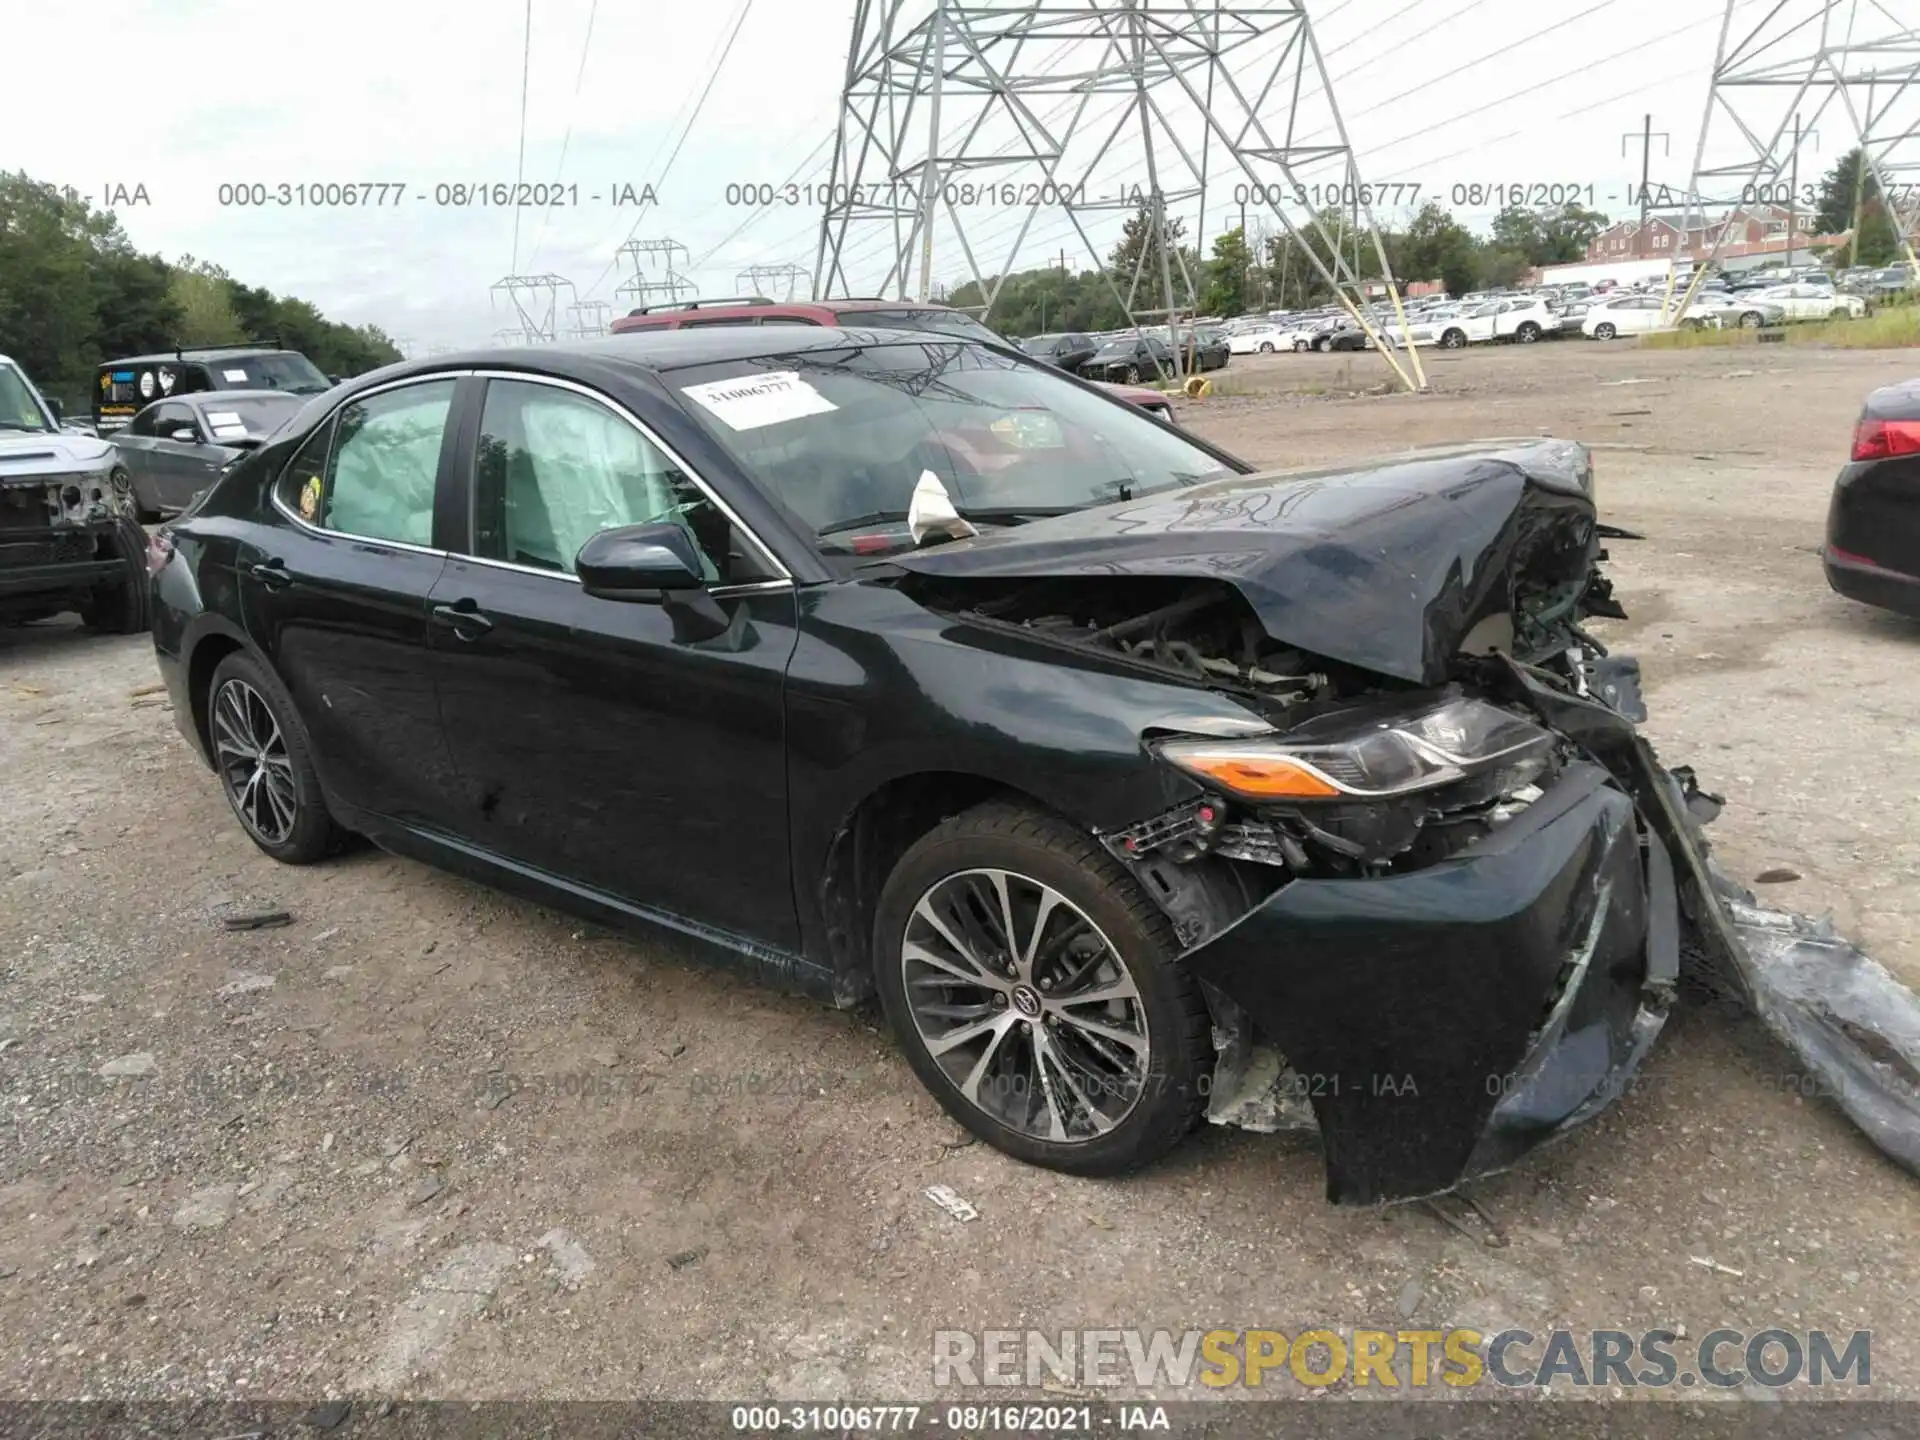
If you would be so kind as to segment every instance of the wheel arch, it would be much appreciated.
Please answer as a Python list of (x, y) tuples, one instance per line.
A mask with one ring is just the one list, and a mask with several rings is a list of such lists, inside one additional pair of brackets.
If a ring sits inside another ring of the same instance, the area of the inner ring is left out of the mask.
[(259, 657), (239, 634), (221, 625), (213, 625), (206, 629), (194, 642), (186, 657), (186, 691), (192, 723), (204, 764), (213, 767), (209, 704), (209, 693), (212, 676), (219, 665), (227, 656), (237, 651), (246, 651)]
[(1076, 823), (1035, 794), (1001, 780), (966, 770), (930, 770), (898, 774), (871, 788), (842, 818), (829, 843), (818, 883), (817, 900), (838, 1003), (853, 1005), (874, 994), (872, 932), (880, 893), (899, 860), (914, 843), (950, 817), (992, 800), (1017, 804)]

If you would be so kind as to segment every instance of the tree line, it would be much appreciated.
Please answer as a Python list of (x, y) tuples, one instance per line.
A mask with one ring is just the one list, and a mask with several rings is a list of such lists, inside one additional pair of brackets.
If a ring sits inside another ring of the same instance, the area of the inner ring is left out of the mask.
[(34, 180), (22, 172), (0, 173), (0, 352), (12, 356), (47, 393), (70, 398), (89, 394), (95, 366), (106, 360), (186, 346), (263, 342), (302, 352), (328, 375), (351, 375), (401, 359), (399, 349), (377, 325), (351, 326), (329, 320), (309, 302), (241, 283), (215, 264), (185, 256), (175, 262), (136, 250), (112, 210), (98, 210), (72, 190)]
[[(1450, 295), (1519, 285), (1530, 270), (1585, 259), (1589, 243), (1612, 223), (1606, 214), (1575, 204), (1541, 207), (1509, 206), (1494, 217), (1485, 235), (1476, 234), (1438, 202), (1429, 202), (1401, 227), (1369, 232), (1354, 226), (1351, 213), (1332, 208), (1318, 213), (1319, 229), (1254, 238), (1238, 226), (1215, 237), (1205, 260), (1187, 240), (1183, 220), (1157, 225), (1145, 202), (1126, 222), (1104, 268), (1073, 271), (1054, 266), (1008, 274), (995, 299), (989, 322), (1008, 335), (1118, 329), (1131, 324), (1130, 315), (1164, 308), (1162, 246), (1177, 309), (1225, 317), (1263, 310), (1290, 310), (1330, 304), (1335, 295), (1313, 260), (1335, 271), (1335, 249), (1358, 280), (1382, 279), (1381, 255), (1398, 281), (1439, 281)], [(1835, 265), (1888, 264), (1901, 254), (1898, 232), (1860, 150), (1845, 155), (1819, 183), (1806, 233), (1854, 235), (1834, 256)], [(983, 305), (986, 292), (971, 280), (948, 293), (948, 303), (962, 307)]]

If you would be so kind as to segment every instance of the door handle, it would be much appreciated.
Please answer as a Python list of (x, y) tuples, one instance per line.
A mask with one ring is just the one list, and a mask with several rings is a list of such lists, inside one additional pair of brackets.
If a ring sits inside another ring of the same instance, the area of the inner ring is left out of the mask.
[(292, 584), (293, 576), (276, 562), (270, 561), (249, 565), (248, 572), (250, 576), (261, 583), (267, 590), (279, 590)]
[(434, 622), (451, 629), (462, 639), (475, 640), (493, 628), (492, 621), (478, 610), (477, 606), (470, 599), (450, 604), (437, 604), (432, 607), (431, 616)]

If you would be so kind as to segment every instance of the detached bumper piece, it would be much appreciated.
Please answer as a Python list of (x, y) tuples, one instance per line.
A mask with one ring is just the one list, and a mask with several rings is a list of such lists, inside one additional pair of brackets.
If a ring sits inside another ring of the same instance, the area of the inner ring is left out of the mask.
[(1735, 962), (1752, 1008), (1767, 1028), (1806, 1064), (1821, 1093), (1832, 1099), (1882, 1151), (1910, 1172), (1920, 1175), (1920, 998), (1823, 920), (1766, 909), (1715, 867), (1711, 873), (1737, 946)]
[(1240, 1010), (1285, 1053), (1287, 1068), (1273, 1083), (1311, 1106), (1325, 1157), (1330, 1200), (1359, 1204), (1429, 1195), (1507, 1165), (1530, 1148), (1597, 1113), (1620, 1090), (1661, 1029), (1678, 977), (1680, 920), (1673, 869), (1664, 847), (1646, 840), (1632, 800), (1599, 765), (1579, 763), (1511, 822), (1459, 856), (1418, 872), (1369, 880), (1295, 880), (1186, 959), (1198, 976)]

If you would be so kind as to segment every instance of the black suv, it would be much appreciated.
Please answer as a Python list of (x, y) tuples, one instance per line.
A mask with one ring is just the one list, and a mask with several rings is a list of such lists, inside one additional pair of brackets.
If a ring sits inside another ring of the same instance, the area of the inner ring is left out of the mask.
[(276, 391), (301, 395), (322, 394), (333, 382), (302, 353), (270, 346), (236, 346), (228, 347), (190, 347), (167, 353), (128, 357), (97, 366), (93, 395), (93, 422), (102, 436), (125, 426), (144, 406), (165, 397), (219, 390)]

